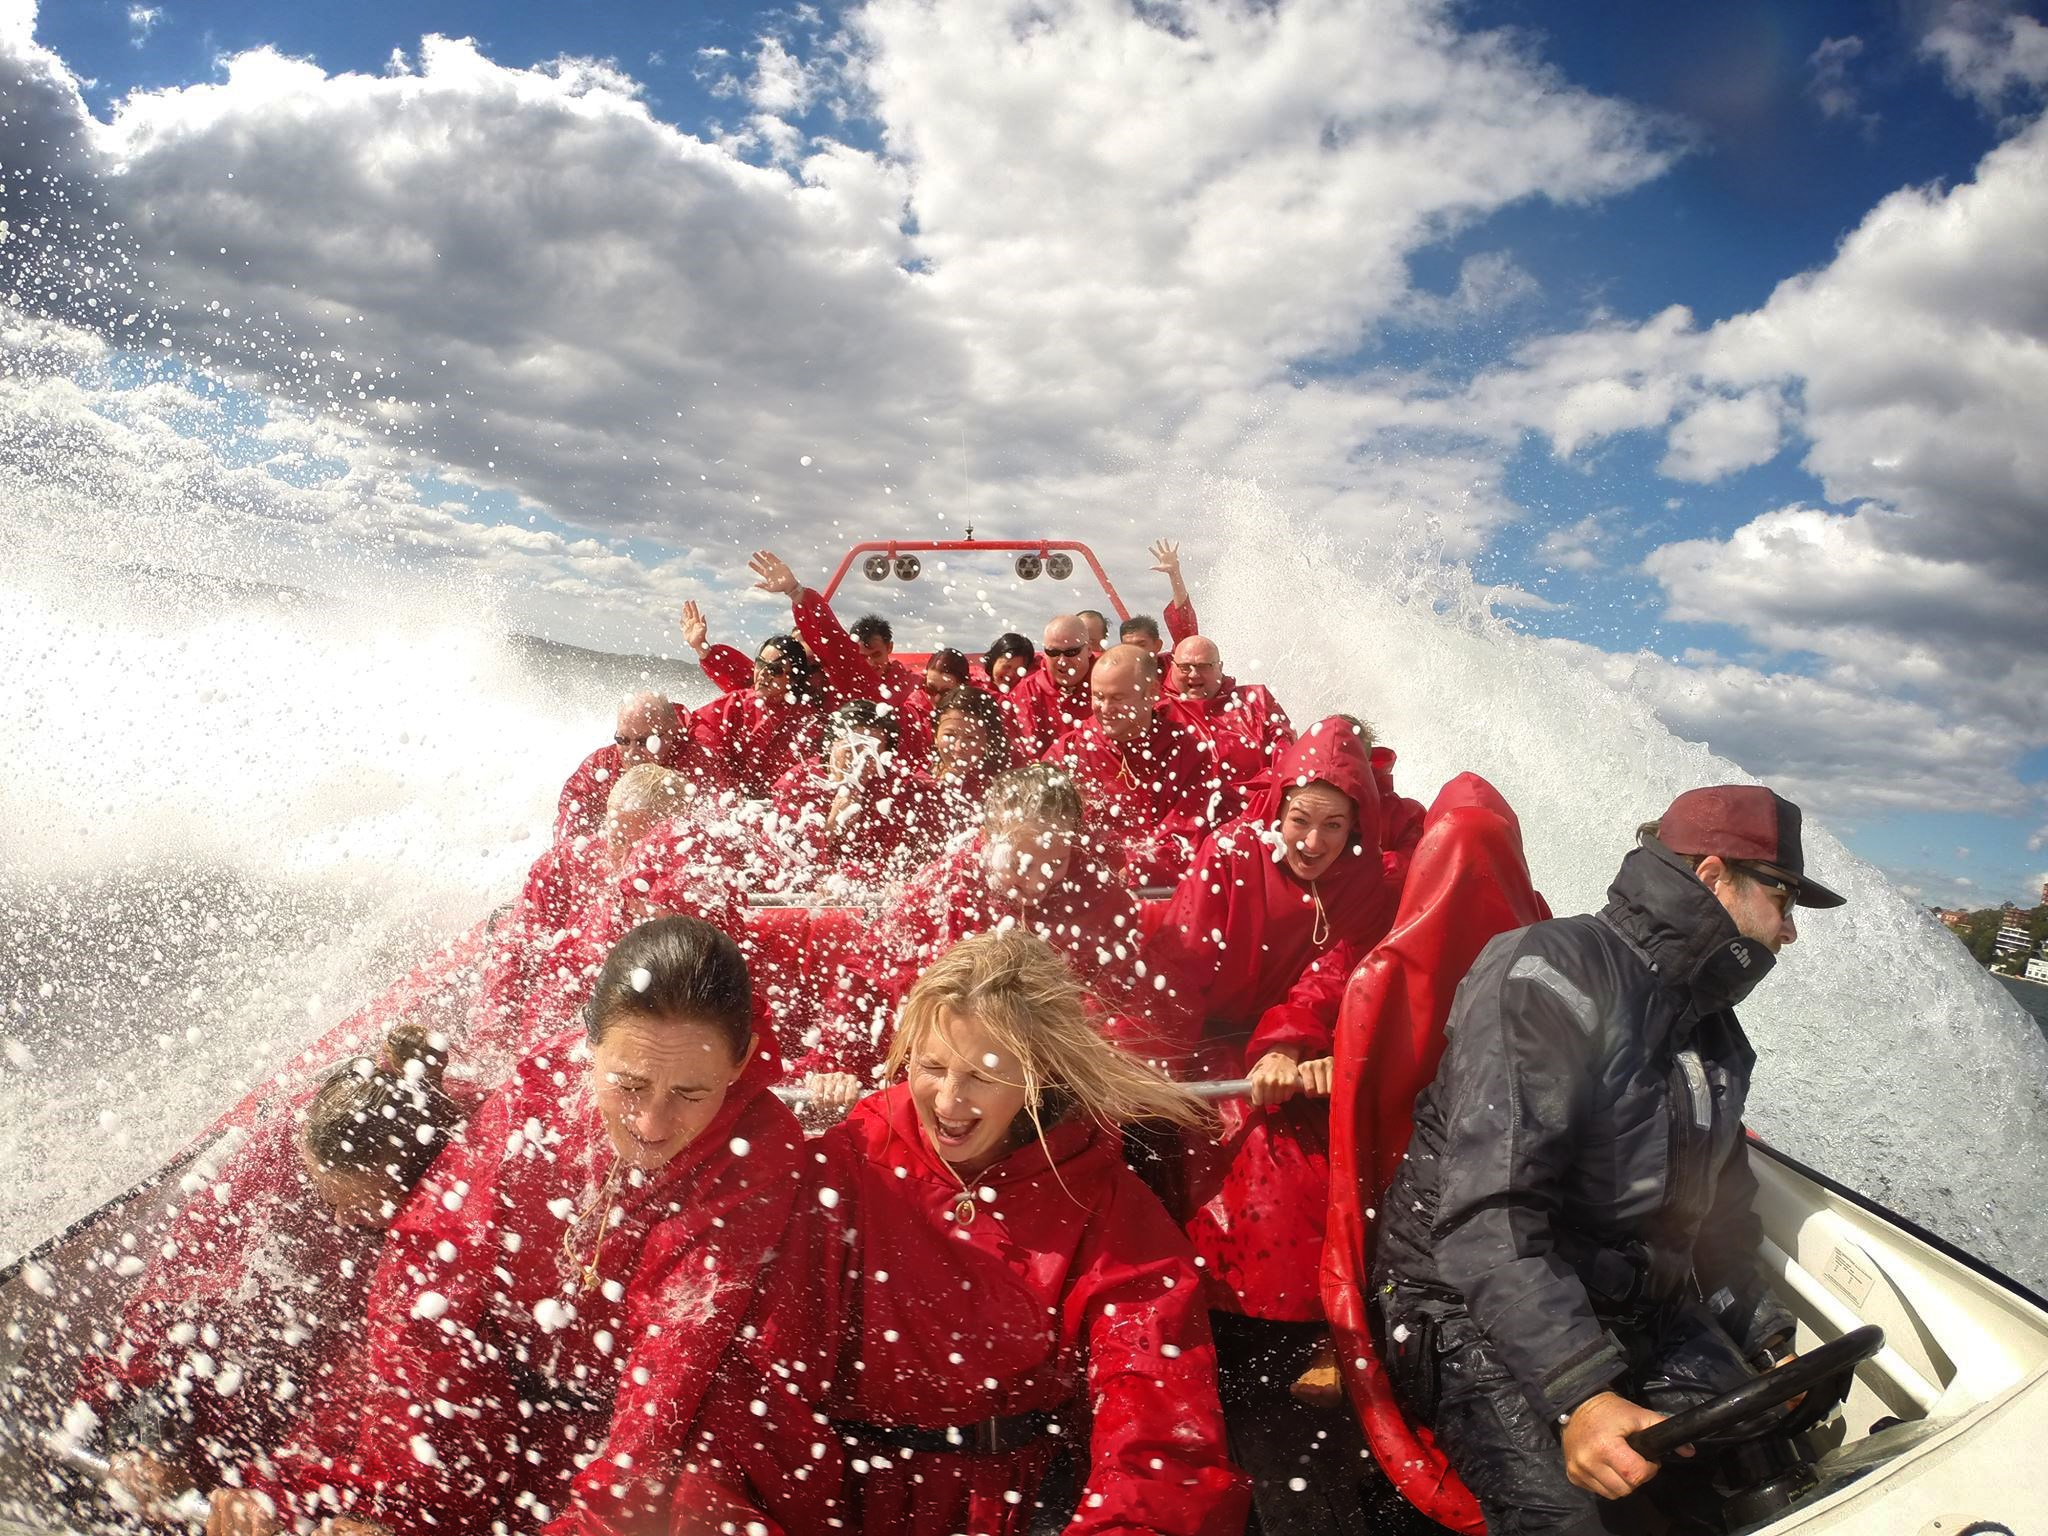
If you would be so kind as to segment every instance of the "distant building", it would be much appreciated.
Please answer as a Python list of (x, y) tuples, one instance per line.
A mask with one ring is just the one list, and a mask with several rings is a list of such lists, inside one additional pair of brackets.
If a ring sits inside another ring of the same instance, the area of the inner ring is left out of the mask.
[(2025, 974), (2027, 979), (2048, 984), (2048, 958), (2036, 956), (2027, 962)]
[(2017, 913), (2008, 907), (2004, 915), (2004, 920), (1994, 940), (1994, 951), (2001, 955), (2023, 953), (2033, 948), (2033, 941), (2026, 928), (2020, 924)]
[(1967, 926), (1971, 913), (1963, 909), (1955, 909), (1951, 910), (1934, 908), (1934, 915), (1948, 928), (1953, 931), (1959, 931)]

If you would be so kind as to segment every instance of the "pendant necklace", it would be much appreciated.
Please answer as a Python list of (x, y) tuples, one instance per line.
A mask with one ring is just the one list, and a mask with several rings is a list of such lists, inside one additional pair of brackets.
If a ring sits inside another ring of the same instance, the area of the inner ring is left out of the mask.
[[(595, 1288), (600, 1278), (600, 1259), (624, 1165), (623, 1159), (616, 1159), (592, 1201), (571, 1220), (563, 1238), (563, 1254), (572, 1272), (577, 1273), (580, 1290), (587, 1292)], [(587, 1262), (580, 1259), (578, 1236), (586, 1219), (600, 1208), (596, 1237)]]

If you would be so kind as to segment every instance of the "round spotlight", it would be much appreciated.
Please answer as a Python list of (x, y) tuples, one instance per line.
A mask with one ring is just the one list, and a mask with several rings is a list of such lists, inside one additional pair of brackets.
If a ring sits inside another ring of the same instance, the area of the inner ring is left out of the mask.
[(1073, 561), (1070, 555), (1064, 552), (1054, 552), (1046, 557), (1045, 568), (1047, 576), (1056, 581), (1066, 581), (1073, 573)]
[(910, 581), (917, 579), (921, 572), (921, 561), (913, 554), (900, 554), (895, 558), (894, 567), (895, 573), (899, 580)]
[(1043, 568), (1043, 563), (1038, 555), (1026, 553), (1016, 559), (1014, 568), (1019, 579), (1028, 581), (1038, 579)]
[(863, 573), (869, 580), (879, 582), (887, 579), (890, 571), (890, 561), (888, 556), (881, 554), (872, 554), (863, 561)]

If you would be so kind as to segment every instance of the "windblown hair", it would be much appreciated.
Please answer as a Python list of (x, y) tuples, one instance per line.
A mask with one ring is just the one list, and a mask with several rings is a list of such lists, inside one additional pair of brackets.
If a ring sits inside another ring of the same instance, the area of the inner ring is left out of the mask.
[(419, 1024), (402, 1023), (392, 1029), (377, 1057), (363, 1056), (344, 1061), (329, 1070), (303, 1113), (300, 1141), (309, 1158), (323, 1170), (349, 1176), (383, 1173), (399, 1191), (409, 1190), (428, 1169), (462, 1112), (441, 1086), (448, 1057), (446, 1037)]
[(744, 1056), (752, 1025), (752, 993), (746, 962), (734, 941), (717, 927), (697, 917), (674, 915), (652, 919), (632, 929), (612, 949), (598, 975), (584, 1013), (587, 1036), (595, 1046), (614, 1023), (627, 1018), (686, 1021), (710, 1025), (725, 1037), (735, 1062)]
[(698, 786), (687, 774), (653, 763), (643, 763), (625, 771), (614, 784), (607, 799), (604, 833), (614, 858), (620, 857), (660, 821), (683, 812), (697, 792)]
[(978, 689), (964, 685), (950, 690), (939, 698), (933, 712), (934, 730), (948, 714), (961, 715), (973, 720), (983, 728), (987, 743), (982, 755), (981, 768), (985, 773), (998, 774), (1009, 768), (1011, 761), (1011, 749), (1008, 737), (1008, 719), (1002, 705), (991, 695)]
[(883, 616), (870, 613), (857, 618), (848, 630), (851, 638), (860, 644), (877, 639), (893, 647), (893, 627)]
[(1148, 615), (1131, 615), (1121, 622), (1118, 631), (1119, 641), (1130, 644), (1140, 637), (1159, 645), (1162, 641), (1161, 631), (1157, 620)]
[(1031, 763), (1006, 771), (991, 785), (985, 797), (981, 825), (984, 832), (1019, 822), (1056, 823), (1079, 827), (1083, 819), (1082, 795), (1074, 779), (1065, 771), (1046, 763)]
[(971, 676), (970, 664), (966, 654), (955, 648), (948, 647), (935, 650), (928, 659), (927, 668), (935, 667), (942, 675), (953, 679), (959, 684), (965, 684)]
[(888, 1076), (900, 1076), (948, 1011), (975, 1019), (1019, 1066), (1026, 1095), (1026, 1113), (1041, 1141), (1047, 1124), (1076, 1112), (1109, 1129), (1144, 1122), (1162, 1122), (1189, 1128), (1212, 1125), (1215, 1115), (1199, 1098), (1102, 1037), (1090, 1018), (1087, 991), (1052, 946), (1024, 929), (1011, 928), (964, 938), (931, 965), (911, 988), (898, 1018), (886, 1063)]

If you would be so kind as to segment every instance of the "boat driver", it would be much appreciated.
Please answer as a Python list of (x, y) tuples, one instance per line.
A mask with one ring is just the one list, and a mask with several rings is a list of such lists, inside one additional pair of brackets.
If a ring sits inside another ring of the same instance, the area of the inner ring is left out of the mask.
[(1790, 1351), (1794, 1319), (1771, 1295), (1758, 1258), (1761, 1233), (1741, 1117), (1755, 1056), (1733, 1012), (1796, 937), (1794, 907), (1832, 908), (1844, 900), (1805, 873), (1798, 807), (1761, 785), (1691, 789), (1637, 834), (1600, 912), (1538, 923), (1493, 939), (1457, 990), (1440, 1070), (1417, 1102), (1407, 1159), (1382, 1203), (1371, 1314), (1377, 1341), (1403, 1408), (1428, 1427), (1483, 1509), (1490, 1533), (1601, 1532), (1601, 1501), (1628, 1497), (1660, 1470), (1627, 1447), (1625, 1436), (1734, 1387)]

